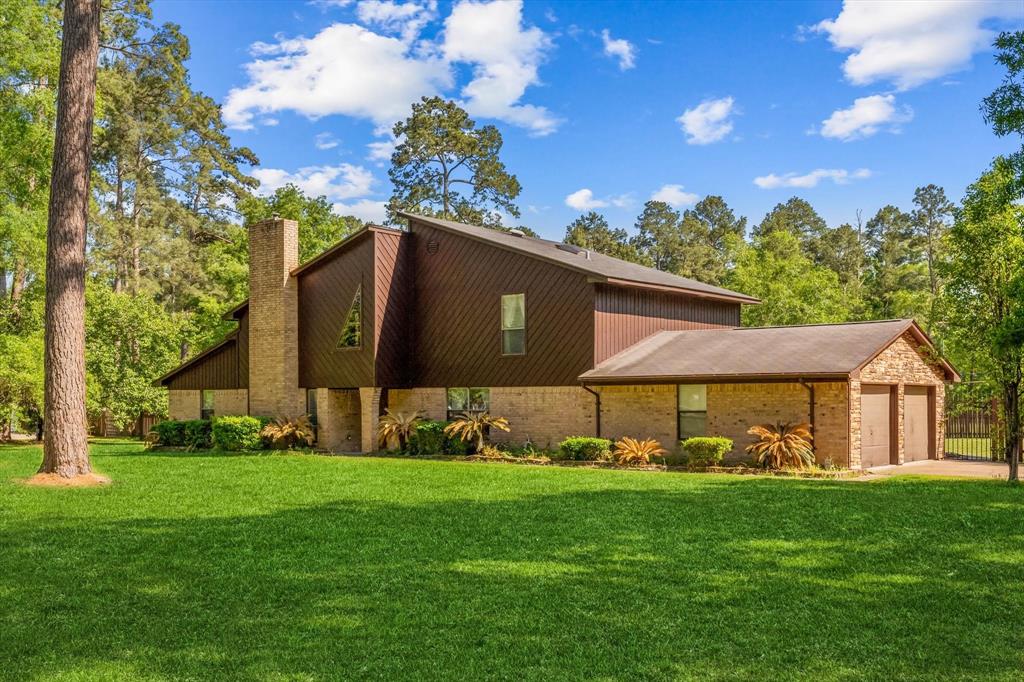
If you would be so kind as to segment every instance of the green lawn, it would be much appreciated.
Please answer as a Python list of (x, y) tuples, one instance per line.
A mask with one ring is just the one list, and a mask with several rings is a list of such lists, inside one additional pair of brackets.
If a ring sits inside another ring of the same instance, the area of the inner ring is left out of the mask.
[(1024, 489), (996, 481), (906, 478), (860, 483), (293, 455), (231, 456), (144, 453), (137, 443), (110, 442), (94, 447), (94, 466), (115, 480), (105, 489), (35, 489), (9, 482), (32, 473), (41, 458), (37, 447), (0, 447), (0, 676), (12, 679), (262, 679), (266, 680), (409, 679), (1022, 679), (1024, 664)]

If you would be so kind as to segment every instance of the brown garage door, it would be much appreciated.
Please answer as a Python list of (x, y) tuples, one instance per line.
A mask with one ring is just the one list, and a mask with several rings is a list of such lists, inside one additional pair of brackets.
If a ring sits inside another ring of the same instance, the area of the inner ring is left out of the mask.
[(863, 468), (890, 464), (890, 387), (886, 385), (863, 385), (861, 389), (861, 404), (862, 426), (861, 440), (862, 444), (861, 458)]
[(927, 387), (917, 386), (907, 386), (905, 390), (904, 407), (904, 462), (929, 459), (930, 424), (932, 416), (929, 406), (929, 392)]

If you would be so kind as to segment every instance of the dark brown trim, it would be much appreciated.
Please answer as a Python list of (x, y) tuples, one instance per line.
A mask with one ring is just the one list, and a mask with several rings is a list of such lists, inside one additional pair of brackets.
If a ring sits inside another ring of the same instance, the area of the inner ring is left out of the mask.
[(799, 383), (806, 379), (812, 379), (819, 382), (845, 382), (849, 380), (849, 375), (831, 373), (827, 374), (801, 373), (800, 374), (752, 375), (702, 375), (680, 376), (638, 377), (608, 377), (581, 375), (580, 382), (593, 385), (691, 384), (765, 383)]
[[(588, 386), (584, 384), (581, 388), (595, 396), (595, 430), (597, 438), (601, 438), (601, 396), (600, 392), (592, 389)], [(678, 417), (677, 419), (677, 432), (678, 430)]]
[(674, 287), (666, 285), (651, 284), (629, 280), (625, 280), (617, 278), (605, 278), (592, 276), (594, 283), (601, 283), (614, 286), (626, 287), (685, 294), (691, 296), (708, 299), (753, 305), (762, 304), (759, 299), (743, 295), (732, 296), (682, 287)]
[(899, 410), (901, 406), (899, 399), (899, 383), (890, 385), (889, 408), (890, 427), (889, 439), (890, 461), (891, 466), (900, 464), (899, 457), (899, 445), (900, 441), (903, 437), (902, 427), (899, 423)]

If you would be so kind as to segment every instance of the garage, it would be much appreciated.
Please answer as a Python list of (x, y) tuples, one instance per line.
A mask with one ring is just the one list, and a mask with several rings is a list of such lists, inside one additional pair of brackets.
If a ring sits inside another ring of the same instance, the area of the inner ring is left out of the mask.
[(929, 389), (925, 386), (906, 386), (904, 402), (904, 462), (930, 459), (931, 426), (933, 412), (930, 408)]
[(862, 450), (861, 454), (862, 464), (864, 468), (891, 464), (890, 456), (891, 392), (889, 385), (862, 385), (861, 390)]

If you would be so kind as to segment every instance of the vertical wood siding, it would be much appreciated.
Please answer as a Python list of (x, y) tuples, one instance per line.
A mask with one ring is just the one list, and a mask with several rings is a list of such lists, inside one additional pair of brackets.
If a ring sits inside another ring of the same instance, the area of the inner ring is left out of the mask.
[[(374, 385), (375, 310), (374, 247), (373, 231), (367, 231), (342, 253), (303, 273), (299, 278), (299, 383), (303, 388), (351, 388)], [(362, 287), (362, 344), (360, 349), (336, 349), (343, 322), (360, 283)]]
[(409, 384), (409, 357), (413, 348), (410, 319), (412, 292), (412, 265), (408, 256), (408, 234), (375, 232), (374, 318), (375, 360), (375, 386), (401, 386)]
[(248, 388), (249, 384), (249, 312), (247, 307), (242, 314), (238, 322), (238, 333), (236, 339), (237, 346), (238, 388)]
[(692, 296), (596, 284), (594, 312), (594, 365), (602, 361), (658, 331), (671, 331), (735, 327), (740, 325), (740, 304), (709, 300)]
[[(415, 386), (545, 386), (578, 384), (577, 376), (592, 365), (594, 321), (593, 287), (582, 274), (410, 220), (410, 254), (415, 265), (414, 346), (413, 358)], [(509, 293), (526, 293), (526, 354), (521, 356), (501, 356), (500, 296)]]

